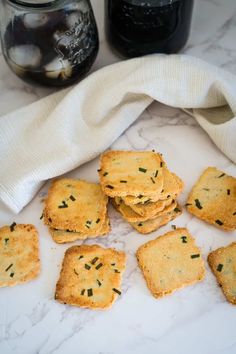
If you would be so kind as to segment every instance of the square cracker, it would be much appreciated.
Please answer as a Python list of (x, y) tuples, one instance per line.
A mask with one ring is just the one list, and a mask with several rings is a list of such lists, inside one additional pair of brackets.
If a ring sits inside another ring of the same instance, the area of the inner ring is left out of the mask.
[(145, 195), (155, 195), (161, 192), (163, 184), (162, 167), (163, 163), (160, 155), (156, 153), (148, 151), (109, 151), (101, 155), (99, 175), (102, 188), (104, 193), (112, 197), (130, 195), (139, 196), (141, 193)]
[(180, 215), (181, 215), (182, 211), (179, 205), (172, 211), (165, 213), (161, 213), (163, 214), (152, 219), (147, 220), (143, 222), (130, 222), (130, 225), (134, 228), (140, 233), (143, 234), (147, 234), (152, 232), (167, 224), (172, 220), (173, 220)]
[(38, 233), (34, 226), (29, 224), (16, 224), (14, 223), (10, 226), (4, 226), (0, 228), (0, 287), (8, 286), (12, 286), (29, 281), (37, 277), (40, 271), (39, 248)]
[(209, 167), (202, 174), (190, 193), (186, 205), (188, 211), (199, 218), (220, 228), (228, 231), (236, 229), (236, 178), (227, 175), (223, 172), (214, 167)]
[(64, 179), (55, 180), (52, 184), (49, 190), (48, 195), (45, 201), (45, 206), (43, 214), (44, 216), (44, 222), (52, 228), (56, 229), (73, 231), (78, 232), (85, 233), (89, 231), (90, 235), (99, 235), (99, 231), (106, 218), (108, 198), (103, 192), (100, 185), (81, 180), (62, 178)]
[(204, 263), (201, 256), (199, 248), (195, 244), (194, 239), (190, 234), (186, 228), (180, 228), (163, 235), (152, 241), (146, 243), (139, 248), (136, 255), (137, 255), (138, 264), (142, 271), (148, 287), (155, 298), (162, 297), (188, 285), (201, 281), (204, 277), (205, 273)]
[(125, 220), (129, 222), (140, 222), (156, 218), (156, 217), (167, 213), (173, 210), (177, 207), (177, 203), (173, 199), (173, 202), (161, 211), (156, 210), (158, 211), (154, 214), (153, 212), (151, 215), (141, 216), (142, 215), (136, 213), (132, 208), (126, 205), (120, 197), (115, 197), (112, 201), (113, 204), (117, 210), (121, 213)]
[(74, 246), (68, 249), (65, 254), (59, 279), (56, 286), (55, 299), (60, 302), (66, 304), (93, 309), (105, 309), (110, 308), (117, 298), (122, 293), (120, 292), (122, 274), (125, 270), (126, 256), (124, 252), (109, 248), (108, 249), (101, 247), (98, 245), (82, 245), (80, 246)]
[(138, 196), (134, 196), (128, 195), (123, 197), (124, 201), (126, 204), (131, 206), (136, 204), (141, 205), (149, 202), (153, 202), (162, 201), (175, 198), (180, 194), (183, 189), (184, 185), (183, 181), (174, 173), (170, 172), (164, 164), (163, 171), (163, 187), (160, 193), (151, 196), (143, 195), (142, 193)]
[(109, 233), (110, 229), (110, 222), (108, 216), (107, 216), (104, 223), (100, 225), (102, 226), (101, 227), (99, 231), (99, 235), (97, 235), (90, 231), (88, 230), (86, 233), (69, 231), (65, 230), (61, 230), (50, 228), (49, 227), (49, 231), (52, 237), (55, 242), (60, 244), (63, 243), (72, 242), (78, 240), (83, 240), (89, 238), (95, 238), (99, 236), (104, 236)]
[(220, 248), (212, 252), (208, 256), (208, 262), (211, 269), (216, 278), (218, 283), (222, 290), (227, 300), (232, 304), (236, 305), (236, 244), (235, 242), (225, 247)]
[(129, 206), (130, 208), (138, 214), (145, 217), (150, 218), (153, 216), (155, 216), (157, 213), (162, 211), (167, 207), (173, 203), (174, 203), (175, 200), (170, 198), (169, 199), (163, 200), (159, 200), (156, 202), (149, 202), (145, 204), (134, 204)]

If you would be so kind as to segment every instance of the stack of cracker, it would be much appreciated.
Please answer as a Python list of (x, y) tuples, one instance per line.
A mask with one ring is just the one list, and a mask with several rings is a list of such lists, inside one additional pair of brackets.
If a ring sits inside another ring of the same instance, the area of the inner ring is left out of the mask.
[(54, 241), (58, 243), (63, 243), (90, 238), (94, 238), (98, 236), (102, 236), (106, 234), (110, 231), (110, 224), (107, 212), (107, 207), (108, 199), (101, 189), (100, 185), (81, 180), (63, 178), (59, 180), (55, 180), (52, 184), (49, 190), (48, 195), (45, 201), (45, 207), (43, 212), (44, 222), (49, 228), (49, 231)]
[(101, 186), (105, 194), (112, 198), (112, 202), (115, 207), (130, 224), (138, 231), (143, 234), (147, 234), (156, 230), (181, 214), (181, 209), (175, 200), (183, 188), (183, 184), (182, 180), (168, 169), (161, 155), (152, 151), (144, 151), (140, 152), (132, 151), (109, 151), (101, 155), (99, 173)]

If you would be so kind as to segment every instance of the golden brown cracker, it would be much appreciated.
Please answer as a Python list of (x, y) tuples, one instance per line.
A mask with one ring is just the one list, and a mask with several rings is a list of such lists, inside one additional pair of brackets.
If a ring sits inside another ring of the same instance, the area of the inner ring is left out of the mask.
[(110, 222), (108, 216), (107, 216), (104, 222), (96, 235), (92, 229), (92, 231), (88, 230), (86, 233), (69, 231), (70, 230), (61, 230), (50, 228), (49, 227), (49, 231), (53, 239), (56, 243), (63, 243), (72, 242), (78, 240), (83, 240), (89, 238), (94, 238), (107, 235), (109, 232), (111, 228), (110, 227)]
[(89, 232), (92, 234), (98, 234), (102, 224), (104, 223), (107, 211), (108, 198), (103, 192), (100, 185), (81, 180), (63, 178), (53, 182), (50, 188), (45, 202), (44, 215), (44, 222), (52, 228), (63, 230), (67, 230), (84, 233)]
[(136, 255), (137, 255), (138, 264), (142, 271), (148, 287), (155, 298), (160, 298), (188, 285), (201, 281), (204, 277), (205, 271), (204, 263), (202, 259), (200, 249), (195, 245), (195, 241), (186, 228), (179, 228), (144, 244), (138, 250)]
[(202, 174), (190, 193), (186, 205), (188, 211), (199, 218), (224, 230), (229, 231), (236, 229), (236, 178), (227, 175), (222, 171), (214, 167), (208, 167)]
[(139, 196), (141, 191), (145, 195), (154, 195), (160, 193), (163, 186), (162, 165), (163, 163), (160, 155), (150, 151), (109, 151), (101, 155), (99, 175), (102, 188), (104, 193), (112, 197), (130, 195)]
[(153, 202), (154, 203), (149, 202), (144, 204), (136, 204), (130, 205), (130, 208), (138, 214), (144, 217), (151, 218), (152, 216), (156, 216), (156, 214), (162, 211), (167, 207), (175, 202), (175, 200), (169, 198), (169, 199), (161, 201)]
[(117, 298), (121, 293), (121, 281), (122, 275), (125, 269), (126, 260), (126, 256), (124, 252), (109, 248), (107, 249), (97, 245), (82, 245), (80, 246), (74, 246), (68, 249), (65, 254), (59, 279), (56, 286), (55, 299), (60, 302), (66, 304), (93, 309), (105, 309), (110, 308)]
[(183, 181), (179, 178), (176, 174), (169, 171), (166, 166), (164, 167), (163, 168), (163, 187), (160, 193), (151, 196), (145, 195), (141, 192), (139, 196), (133, 196), (129, 195), (122, 197), (126, 205), (130, 205), (130, 206), (138, 204), (139, 205), (151, 202), (155, 202), (174, 199), (180, 194), (183, 189), (184, 185)]
[(212, 252), (208, 256), (208, 262), (211, 269), (216, 278), (218, 283), (222, 290), (227, 300), (232, 304), (236, 305), (236, 244), (235, 242), (225, 247), (220, 248)]
[(8, 286), (12, 286), (29, 281), (37, 277), (40, 271), (39, 248), (39, 243), (37, 230), (33, 225), (27, 224), (18, 224), (14, 223), (10, 226), (4, 226), (0, 228), (0, 287)]
[(136, 222), (130, 223), (132, 227), (136, 229), (139, 233), (143, 234), (147, 234), (152, 232), (167, 224), (172, 220), (173, 220), (180, 215), (181, 215), (182, 211), (182, 210), (178, 204), (177, 207), (173, 210), (165, 214), (160, 215), (155, 218), (151, 219), (141, 222)]

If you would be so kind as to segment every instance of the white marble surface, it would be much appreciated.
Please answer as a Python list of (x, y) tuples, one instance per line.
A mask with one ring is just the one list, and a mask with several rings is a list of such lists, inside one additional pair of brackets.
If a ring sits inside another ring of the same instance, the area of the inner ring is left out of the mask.
[[(128, 255), (127, 269), (123, 281), (123, 293), (112, 309), (106, 312), (85, 310), (62, 305), (53, 300), (54, 290), (64, 252), (68, 245), (57, 245), (53, 243), (46, 228), (39, 219), (43, 208), (42, 200), (49, 185), (45, 185), (32, 202), (19, 215), (14, 216), (2, 207), (0, 211), (0, 225), (15, 221), (35, 224), (39, 231), (42, 268), (39, 278), (29, 283), (9, 289), (3, 287), (0, 292), (0, 354), (103, 353), (141, 353), (181, 354), (194, 353), (209, 354), (213, 353), (232, 354), (236, 352), (236, 307), (227, 303), (206, 263), (207, 273), (203, 282), (179, 291), (168, 297), (156, 301), (150, 294), (135, 261), (135, 252), (138, 246), (170, 229), (170, 224), (147, 236), (138, 235), (111, 207), (110, 212), (112, 231), (107, 238), (95, 241), (101, 244), (124, 250)], [(236, 176), (236, 168), (214, 145), (193, 119), (177, 109), (154, 103), (143, 114), (113, 145), (112, 148), (131, 149), (155, 149), (162, 152), (170, 168), (184, 179), (186, 186), (180, 201), (184, 203), (187, 195), (195, 180), (206, 166), (214, 165)], [(183, 52), (197, 56), (227, 69), (236, 74), (236, 47), (235, 43), (236, 25), (236, 7), (235, 0), (196, 0), (192, 32), (187, 45)], [(0, 115), (47, 95), (52, 90), (33, 87), (25, 84), (12, 74), (0, 55)], [(225, 233), (196, 219), (186, 212), (172, 223), (188, 227), (202, 250), (205, 261), (210, 250), (228, 244), (236, 239), (236, 232)], [(103, 2), (94, 0), (93, 4), (100, 32), (100, 51), (93, 70), (119, 60), (108, 48), (103, 32)], [(99, 163), (95, 160), (70, 173), (69, 176), (86, 178), (92, 181), (97, 181), (96, 170)], [(87, 240), (87, 245), (95, 242)]]

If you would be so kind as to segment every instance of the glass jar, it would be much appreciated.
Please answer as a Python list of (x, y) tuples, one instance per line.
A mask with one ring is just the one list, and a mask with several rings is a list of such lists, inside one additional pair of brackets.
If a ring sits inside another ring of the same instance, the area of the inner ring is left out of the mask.
[(97, 28), (91, 5), (89, 0), (3, 0), (1, 3), (0, 20), (1, 30), (1, 38), (3, 54), (8, 65), (18, 76), (27, 81), (35, 81), (41, 84), (52, 86), (65, 86), (73, 83), (83, 76), (91, 67), (96, 57), (98, 50), (98, 35)]
[(106, 29), (108, 41), (112, 47), (125, 57), (134, 57), (154, 53), (164, 53), (168, 54), (178, 52), (186, 43), (188, 38), (190, 27), (193, 5), (193, 0), (150, 0), (146, 1), (140, 0), (106, 0)]

